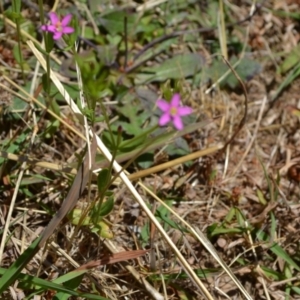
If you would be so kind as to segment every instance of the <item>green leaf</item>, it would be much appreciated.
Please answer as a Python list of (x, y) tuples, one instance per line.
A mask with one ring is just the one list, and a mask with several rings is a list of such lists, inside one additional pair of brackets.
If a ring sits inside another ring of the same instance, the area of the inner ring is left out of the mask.
[(118, 11), (114, 11), (107, 13), (99, 18), (100, 23), (111, 35), (115, 35), (119, 33), (124, 33), (125, 29), (125, 18), (127, 18), (127, 29), (129, 34), (132, 34), (137, 33), (140, 28), (138, 25), (138, 15), (136, 14), (129, 14), (125, 11), (120, 10)]
[(12, 1), (12, 8), (15, 13), (20, 17), (18, 18), (22, 18), (22, 15), (20, 14), (21, 10), (21, 1), (20, 1), (14, 0), (16, 1)]
[(284, 272), (285, 278), (289, 279), (293, 277), (293, 273), (289, 265), (287, 264), (285, 264), (284, 268)]
[(260, 203), (264, 205), (267, 205), (267, 202), (264, 196), (264, 195), (260, 189), (258, 188), (256, 192), (257, 193), (257, 197), (258, 197)]
[(83, 212), (82, 209), (76, 208), (75, 208), (67, 214), (68, 219), (70, 220), (73, 225), (79, 225), (79, 224), (83, 226), (87, 226), (87, 225), (91, 224), (90, 218), (89, 216), (85, 216), (83, 219), (82, 216)]
[[(17, 13), (19, 12), (14, 12), (10, 10), (6, 10), (8, 11), (5, 11), (4, 15), (9, 18), (13, 20), (14, 22), (19, 21), (23, 19), (24, 19), (22, 15), (23, 14)], [(20, 2), (21, 4), (21, 1), (17, 1)]]
[(274, 240), (277, 236), (277, 232), (276, 230), (278, 221), (276, 217), (272, 211), (270, 212), (269, 213), (271, 221), (270, 232), (271, 239)]
[(92, 230), (92, 232), (94, 232), (100, 235), (101, 237), (111, 239), (114, 237), (113, 233), (108, 225), (103, 221), (99, 221)]
[[(235, 70), (240, 77), (242, 81), (247, 81), (251, 79), (255, 75), (261, 72), (262, 67), (257, 61), (247, 58), (243, 58), (235, 69)], [(212, 65), (204, 70), (203, 80), (204, 82), (210, 79), (215, 82), (228, 71), (227, 65), (222, 61), (214, 60)], [(234, 74), (231, 72), (228, 76), (223, 79), (220, 84), (221, 87), (228, 86), (233, 89), (240, 84)], [(238, 57), (234, 57), (229, 60), (232, 67), (238, 61)]]
[(220, 227), (216, 226), (213, 230), (210, 230), (210, 237), (216, 236), (222, 234), (237, 234), (241, 233), (246, 232), (246, 229), (240, 228), (227, 228), (222, 226)]
[[(78, 276), (65, 282), (65, 284), (63, 285), (72, 290), (76, 290), (80, 284), (84, 276), (84, 274), (82, 274)], [(70, 298), (71, 294), (66, 292), (58, 292), (53, 298), (53, 300), (67, 300)]]
[(112, 129), (116, 131), (118, 126), (121, 126), (123, 130), (129, 135), (137, 136), (144, 133), (146, 129), (143, 129), (143, 124), (152, 116), (152, 112), (147, 110), (141, 110), (144, 108), (140, 105), (140, 101), (136, 100), (134, 95), (128, 95), (121, 100), (125, 103), (121, 106), (116, 107), (116, 109), (123, 117), (117, 125), (112, 125)]
[(121, 152), (128, 152), (132, 150), (137, 148), (138, 146), (143, 144), (147, 139), (147, 136), (143, 135), (139, 136), (138, 136), (131, 139), (125, 140), (127, 141), (122, 141), (117, 149)]
[[(248, 81), (252, 78), (257, 74), (261, 72), (262, 68), (260, 64), (256, 61), (251, 59), (245, 58), (244, 57), (236, 68), (236, 70), (237, 74), (241, 77), (242, 81)], [(233, 73), (229, 73), (231, 74), (227, 77), (226, 81), (230, 88), (234, 88), (239, 85), (239, 83), (237, 79)], [(237, 60), (237, 58), (231, 60), (232, 66)]]
[(271, 99), (271, 102), (273, 102), (283, 91), (286, 88), (300, 75), (300, 62), (298, 62), (288, 74), (280, 84), (276, 91), (273, 95)]
[(95, 36), (95, 32), (93, 27), (85, 26), (84, 27), (82, 33), (82, 35), (84, 38), (94, 40)]
[(293, 48), (291, 52), (289, 53), (280, 66), (280, 72), (283, 74), (290, 70), (292, 68), (297, 65), (300, 60), (300, 45), (297, 45), (297, 46)]
[(108, 169), (104, 168), (106, 169), (102, 169), (98, 174), (97, 179), (97, 184), (99, 192), (100, 193), (104, 193), (107, 188), (109, 184), (111, 177), (111, 173)]
[(233, 219), (235, 215), (236, 208), (234, 207), (230, 208), (230, 209), (225, 218), (225, 222), (230, 223)]
[(154, 48), (151, 48), (147, 51), (143, 53), (135, 60), (135, 64), (140, 64), (138, 63), (144, 62), (148, 60), (152, 57), (154, 57), (159, 54), (163, 52), (163, 51), (167, 51), (171, 46), (172, 45), (177, 42), (178, 38), (179, 37), (175, 37), (168, 40), (164, 41), (158, 45)]
[(279, 281), (284, 279), (284, 278), (283, 274), (275, 271), (269, 268), (262, 266), (261, 267), (263, 271), (264, 271), (265, 275), (273, 281)]
[[(63, 83), (64, 89), (67, 91), (71, 98), (76, 99), (78, 96), (79, 90), (78, 86), (74, 85), (70, 85)], [(57, 101), (61, 101), (64, 103), (65, 103), (65, 99), (63, 95), (58, 91), (57, 87), (53, 84), (51, 86), (50, 92), (50, 96), (53, 97), (55, 96), (55, 98)]]
[(203, 56), (199, 54), (194, 53), (184, 54), (177, 55), (171, 58), (166, 60), (161, 64), (157, 66), (149, 67), (141, 69), (143, 73), (137, 75), (135, 79), (135, 83), (138, 84), (148, 83), (154, 81), (164, 81), (170, 79), (180, 79), (188, 77), (196, 74), (200, 71), (204, 64), (205, 60)]
[(27, 175), (23, 176), (23, 178), (21, 182), (20, 186), (29, 185), (39, 183), (44, 183), (45, 185), (45, 181), (51, 181), (54, 179), (48, 178), (48, 177), (37, 174), (33, 174), (31, 175)]
[[(108, 149), (112, 152), (116, 152), (118, 150), (117, 145), (118, 138), (119, 134), (115, 132), (106, 131), (102, 134), (102, 138), (103, 142)], [(97, 158), (100, 155), (96, 155)]]
[(86, 0), (80, 0), (80, 2), (83, 2), (86, 6), (87, 4), (92, 15), (100, 14), (99, 13), (99, 4), (98, 0), (94, 0), (90, 1)]
[(136, 162), (142, 169), (146, 169), (152, 166), (154, 161), (154, 154), (152, 150), (151, 153), (145, 153), (139, 156), (136, 160)]
[[(164, 206), (162, 205), (158, 207), (158, 208), (155, 215), (163, 221), (172, 228), (176, 229), (182, 232), (188, 233), (189, 231), (185, 228), (179, 224), (175, 222), (169, 218), (170, 214), (170, 211)], [(165, 203), (168, 205), (172, 205), (173, 201), (169, 201)], [(166, 227), (165, 230), (167, 230)]]
[[(20, 113), (24, 111), (28, 105), (29, 104), (22, 99), (16, 96), (15, 96), (12, 101), (10, 108), (10, 113), (14, 116), (11, 116), (15, 119), (20, 119), (21, 117)], [(26, 92), (30, 93), (31, 84), (32, 84), (31, 82), (27, 82), (25, 86), (22, 86), (22, 87)], [(44, 104), (45, 103), (42, 97), (40, 95), (37, 99), (42, 103)]]
[(103, 217), (109, 214), (112, 210), (114, 206), (114, 199), (113, 197), (109, 197), (106, 201), (102, 203), (99, 211), (99, 216), (102, 217)]
[(169, 154), (167, 155), (174, 156), (182, 156), (186, 155), (190, 153), (190, 148), (186, 140), (181, 137), (179, 137), (171, 144), (166, 147), (165, 152)]
[(300, 294), (300, 288), (296, 286), (291, 286), (291, 288), (295, 293)]
[[(44, 131), (43, 134), (44, 135), (46, 139), (48, 139), (52, 138), (54, 134), (58, 131), (60, 125), (60, 121), (56, 119), (53, 118), (52, 121), (46, 122), (48, 123), (47, 126)], [(56, 103), (55, 99), (54, 101), (53, 99), (52, 103)]]
[(104, 45), (102, 46), (97, 46), (97, 56), (102, 63), (106, 66), (111, 66), (116, 60), (116, 59), (118, 52), (117, 47), (113, 45)]
[[(24, 147), (24, 141), (25, 143), (27, 136), (28, 138), (28, 131), (24, 129), (23, 133), (19, 134), (16, 138), (16, 139), (12, 141), (10, 139), (9, 141), (7, 140), (1, 141), (0, 139), (1, 150), (4, 150), (9, 153), (14, 153), (19, 152), (22, 147)], [(0, 166), (2, 165), (5, 160), (5, 158), (4, 157), (0, 157)]]
[(142, 228), (140, 234), (140, 238), (142, 242), (143, 247), (144, 246), (149, 243), (150, 235), (149, 222), (146, 221), (146, 223)]
[(244, 216), (238, 208), (236, 208), (235, 211), (235, 213), (238, 224), (240, 227), (244, 227), (245, 225), (245, 218)]

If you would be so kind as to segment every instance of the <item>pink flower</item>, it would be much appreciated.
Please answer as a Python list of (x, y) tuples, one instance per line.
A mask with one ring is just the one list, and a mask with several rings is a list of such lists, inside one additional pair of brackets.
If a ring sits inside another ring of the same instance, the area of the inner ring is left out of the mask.
[(177, 93), (175, 93), (172, 98), (170, 103), (162, 99), (161, 99), (157, 101), (157, 105), (159, 108), (163, 113), (159, 120), (159, 125), (162, 126), (166, 125), (168, 122), (172, 121), (174, 126), (177, 130), (182, 130), (184, 126), (183, 125), (181, 118), (183, 116), (191, 114), (193, 110), (191, 107), (185, 106), (180, 107), (180, 95)]
[(50, 12), (49, 15), (51, 23), (50, 25), (42, 25), (41, 28), (44, 31), (53, 33), (53, 40), (57, 40), (61, 38), (63, 34), (69, 34), (74, 32), (74, 28), (67, 26), (71, 20), (72, 16), (71, 14), (66, 15), (61, 21), (59, 17), (55, 12)]

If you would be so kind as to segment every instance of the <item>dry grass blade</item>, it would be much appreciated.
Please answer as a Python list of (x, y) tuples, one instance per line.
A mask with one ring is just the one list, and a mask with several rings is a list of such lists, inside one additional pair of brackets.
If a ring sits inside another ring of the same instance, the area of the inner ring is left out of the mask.
[(117, 253), (113, 253), (112, 255), (108, 256), (96, 261), (91, 261), (75, 270), (76, 271), (90, 269), (100, 266), (111, 264), (136, 258), (144, 255), (150, 250), (135, 250), (131, 251), (125, 251)]
[(188, 161), (191, 161), (200, 157), (201, 157), (214, 153), (219, 150), (223, 148), (223, 145), (218, 145), (209, 148), (197, 151), (187, 155), (167, 162), (141, 171), (139, 171), (128, 176), (131, 180), (134, 180), (162, 171), (174, 166), (182, 164)]
[(4, 151), (0, 151), (0, 156), (6, 159), (8, 159), (19, 162), (25, 162), (31, 165), (42, 167), (46, 169), (49, 169), (55, 171), (72, 174), (75, 175), (77, 174), (77, 170), (75, 168), (69, 167), (65, 167), (58, 164), (48, 162), (44, 161), (40, 161), (36, 159), (30, 157), (26, 155), (18, 155), (11, 153), (6, 152)]
[(222, 0), (219, 0), (219, 4), (218, 23), (218, 27), (219, 37), (222, 55), (227, 59), (228, 59), (227, 40), (226, 34), (226, 30), (224, 16), (224, 5)]

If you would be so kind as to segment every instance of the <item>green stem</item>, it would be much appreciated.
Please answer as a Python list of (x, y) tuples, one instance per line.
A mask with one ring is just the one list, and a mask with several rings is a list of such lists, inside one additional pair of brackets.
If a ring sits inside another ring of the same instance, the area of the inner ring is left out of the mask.
[[(46, 92), (45, 90), (48, 99), (48, 103), (50, 101), (49, 97), (51, 88), (50, 73), (50, 68), (49, 43), (46, 33), (47, 32), (43, 32), (45, 44), (45, 48), (47, 53), (46, 58), (47, 73), (46, 82)], [(40, 14), (41, 24), (45, 24), (46, 23), (45, 18), (43, 4), (43, 0), (38, 0), (39, 10)]]
[(20, 16), (21, 3), (17, 1), (19, 0), (14, 0), (12, 4), (12, 8), (15, 15), (14, 18), (14, 22), (15, 20), (18, 36), (18, 43), (19, 61), (21, 69), (22, 75), (24, 82), (25, 83), (26, 83), (26, 79), (24, 71), (24, 62), (23, 55), (21, 49), (22, 44), (21, 41), (22, 40), (21, 35), (20, 19), (21, 15)]

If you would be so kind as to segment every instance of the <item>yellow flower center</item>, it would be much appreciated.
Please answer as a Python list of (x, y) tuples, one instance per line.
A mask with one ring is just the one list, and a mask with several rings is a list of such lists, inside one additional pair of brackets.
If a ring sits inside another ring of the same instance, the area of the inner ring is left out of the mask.
[(55, 25), (57, 31), (60, 31), (58, 32), (62, 31), (62, 26), (60, 21), (58, 21)]
[(172, 116), (176, 116), (177, 114), (177, 108), (175, 107), (171, 107), (170, 111), (170, 115)]

